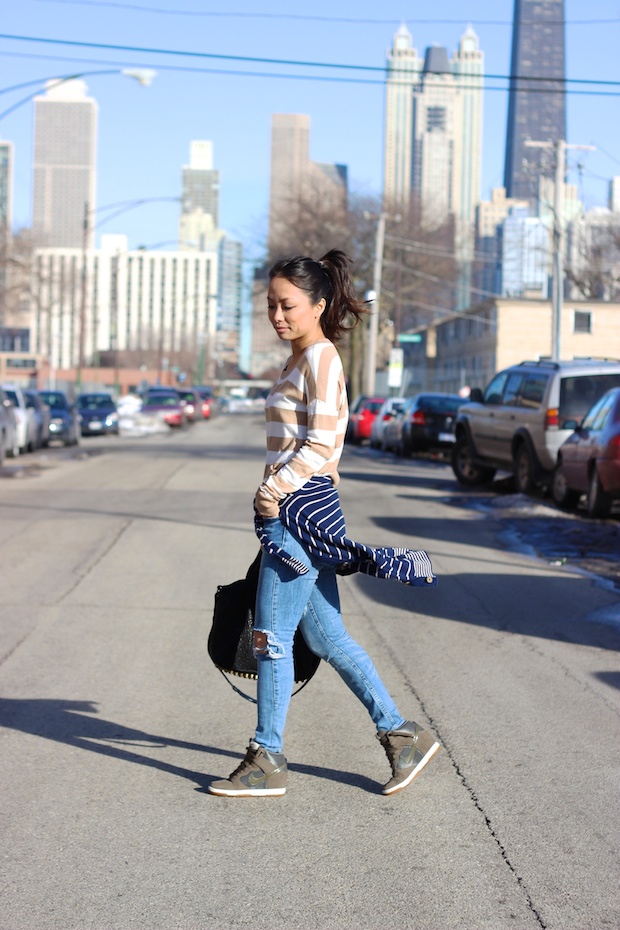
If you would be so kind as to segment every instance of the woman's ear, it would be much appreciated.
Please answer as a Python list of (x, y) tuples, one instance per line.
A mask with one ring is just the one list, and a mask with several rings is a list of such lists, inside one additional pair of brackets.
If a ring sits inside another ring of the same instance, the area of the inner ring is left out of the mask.
[(323, 297), (318, 303), (316, 306), (317, 312), (316, 314), (317, 318), (322, 314), (325, 309), (326, 305), (326, 301)]

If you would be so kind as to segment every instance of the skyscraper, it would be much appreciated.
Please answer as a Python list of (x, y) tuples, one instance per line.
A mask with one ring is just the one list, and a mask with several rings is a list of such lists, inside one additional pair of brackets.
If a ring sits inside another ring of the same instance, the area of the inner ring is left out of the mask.
[(412, 106), (413, 89), (419, 83), (419, 76), (423, 63), (412, 43), (412, 35), (403, 23), (394, 37), (393, 45), (387, 54), (387, 71), (385, 109), (384, 168), (383, 198), (385, 208), (396, 212), (409, 204), (411, 189)]
[(96, 176), (95, 170), (97, 107), (96, 102), (87, 96), (86, 84), (80, 80), (68, 80), (61, 83), (56, 80), (47, 82), (45, 95), (35, 97), (34, 108), (33, 231), (42, 245), (60, 247), (81, 247), (83, 240), (84, 214), (86, 204), (92, 210), (95, 204)]
[(269, 219), (269, 242), (273, 243), (279, 240), (284, 223), (287, 205), (300, 199), (309, 170), (309, 151), (310, 117), (303, 114), (272, 114)]
[[(555, 142), (566, 137), (565, 63), (564, 16), (564, 0), (514, 0), (511, 68), (505, 161), (504, 184), (508, 198), (528, 198), (532, 203), (536, 200), (539, 175), (553, 177), (554, 164), (543, 150), (525, 146), (526, 139)], [(537, 78), (549, 79), (544, 81), (532, 80)]]
[(468, 26), (451, 60), (445, 48), (437, 46), (427, 48), (423, 60), (412, 46), (410, 32), (402, 25), (395, 36), (393, 48), (388, 52), (388, 77), (386, 85), (386, 109), (384, 163), (384, 205), (395, 212), (405, 210), (414, 198), (420, 206), (423, 223), (436, 227), (454, 215), (459, 232), (458, 236), (463, 242), (473, 240), (474, 209), (480, 192), (483, 54), (480, 50), (476, 33)]
[(191, 141), (190, 152), (190, 164), (182, 169), (182, 208), (180, 224), (180, 248), (186, 248), (190, 244), (200, 249), (205, 249), (205, 243), (218, 227), (219, 217), (219, 171), (213, 168), (213, 146), (210, 140)]

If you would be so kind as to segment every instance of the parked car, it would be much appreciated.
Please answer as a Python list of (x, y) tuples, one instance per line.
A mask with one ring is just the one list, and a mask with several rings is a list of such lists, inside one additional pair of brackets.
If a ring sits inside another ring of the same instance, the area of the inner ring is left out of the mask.
[(177, 388), (176, 390), (179, 396), (185, 403), (185, 411), (188, 422), (195, 422), (203, 418), (202, 407), (202, 399), (196, 389), (192, 388)]
[(9, 456), (14, 458), (19, 455), (19, 448), (15, 415), (15, 409), (11, 402), (6, 396), (2, 388), (0, 388), (0, 465), (3, 464), (5, 456)]
[[(553, 498), (560, 507), (575, 506), (582, 494), (586, 493), (587, 509), (591, 517), (605, 517), (610, 513), (614, 500), (620, 499), (620, 388), (615, 388), (606, 393), (588, 412), (580, 424), (574, 423), (575, 431), (560, 448), (551, 488)], [(568, 421), (567, 428), (572, 424)]]
[(57, 440), (63, 442), (66, 446), (79, 444), (81, 435), (80, 424), (80, 416), (75, 404), (69, 402), (68, 396), (64, 392), (56, 390), (41, 390), (37, 392), (50, 409), (49, 440)]
[(23, 392), (27, 407), (33, 410), (35, 423), (35, 448), (46, 447), (49, 443), (49, 426), (51, 417), (50, 408), (42, 399), (39, 395), (36, 390), (26, 388)]
[(105, 392), (81, 393), (76, 399), (76, 404), (80, 417), (81, 436), (105, 434), (109, 433), (118, 434), (119, 430), (117, 405), (111, 394)]
[(4, 384), (2, 387), (5, 395), (12, 405), (14, 410), (17, 434), (17, 440), (20, 452), (32, 451), (35, 447), (36, 435), (36, 424), (34, 411), (26, 405), (26, 401), (21, 388), (17, 385), (13, 384)]
[(456, 436), (452, 456), (452, 467), (457, 480), (464, 485), (475, 486), (492, 480), (497, 468), (514, 473), (517, 490), (527, 494), (539, 485), (550, 485), (561, 445), (573, 431), (574, 421), (579, 422), (594, 403), (611, 388), (620, 386), (620, 361), (582, 359), (556, 362), (546, 360), (525, 362), (510, 367), (496, 374), (483, 394), (476, 387), (471, 392), (470, 401), (459, 408), (455, 429)]
[(388, 425), (401, 411), (405, 402), (405, 398), (399, 397), (393, 397), (385, 400), (373, 421), (370, 434), (370, 446), (375, 449), (384, 448), (383, 443), (385, 431)]
[(180, 397), (177, 391), (171, 388), (156, 387), (147, 391), (144, 396), (141, 411), (146, 413), (160, 414), (165, 423), (172, 427), (182, 427), (188, 424), (185, 412), (185, 403)]
[(360, 403), (355, 405), (355, 409), (350, 413), (347, 434), (347, 438), (352, 442), (358, 444), (365, 440), (369, 439), (373, 422), (384, 402), (386, 397), (368, 397), (363, 399)]
[(399, 455), (408, 456), (414, 452), (447, 449), (451, 449), (455, 441), (454, 427), (459, 406), (464, 402), (460, 396), (441, 392), (424, 392), (408, 398), (403, 408), (386, 431), (385, 448), (394, 448)]
[(202, 406), (202, 415), (203, 419), (209, 419), (216, 415), (221, 410), (221, 402), (219, 398), (215, 396), (213, 388), (206, 386), (198, 386), (193, 389), (197, 391), (201, 398)]

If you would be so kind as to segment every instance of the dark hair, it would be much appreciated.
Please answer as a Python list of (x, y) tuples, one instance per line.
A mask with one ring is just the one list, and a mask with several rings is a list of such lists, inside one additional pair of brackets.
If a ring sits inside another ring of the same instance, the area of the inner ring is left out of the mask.
[(368, 311), (363, 301), (358, 298), (349, 272), (350, 259), (342, 250), (332, 249), (317, 261), (309, 257), (299, 256), (280, 260), (270, 269), (269, 280), (280, 276), (307, 293), (313, 305), (318, 304), (323, 298), (327, 305), (320, 318), (322, 331), (328, 339), (337, 343), (344, 333), (353, 328)]

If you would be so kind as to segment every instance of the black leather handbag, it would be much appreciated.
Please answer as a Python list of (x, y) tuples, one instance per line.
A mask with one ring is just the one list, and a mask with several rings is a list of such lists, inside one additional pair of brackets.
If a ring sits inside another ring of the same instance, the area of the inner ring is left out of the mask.
[[(212, 626), (208, 638), (208, 654), (215, 665), (225, 676), (230, 675), (257, 680), (257, 660), (253, 653), (253, 630), (255, 605), (260, 567), (261, 555), (260, 549), (245, 577), (229, 584), (218, 586), (215, 596)], [(293, 648), (295, 682), (302, 682), (296, 693), (307, 684), (317, 670), (320, 660), (308, 647), (299, 629), (295, 633)], [(227, 679), (237, 693), (256, 704), (255, 699), (242, 691)]]

